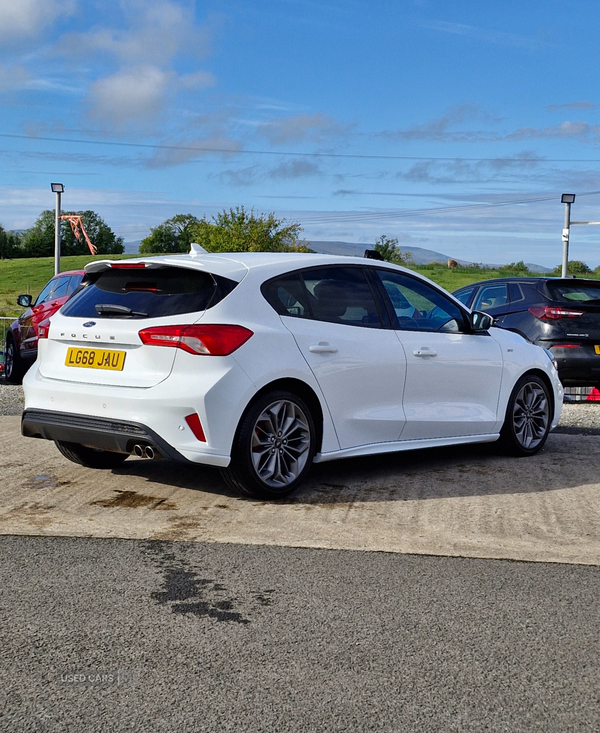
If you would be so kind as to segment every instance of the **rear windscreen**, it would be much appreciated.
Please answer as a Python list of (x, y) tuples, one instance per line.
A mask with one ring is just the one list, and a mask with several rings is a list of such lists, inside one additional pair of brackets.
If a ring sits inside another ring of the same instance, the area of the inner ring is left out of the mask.
[(215, 305), (234, 289), (237, 283), (230, 279), (200, 271), (174, 267), (131, 269), (120, 268), (110, 269), (88, 275), (80, 292), (74, 295), (61, 309), (61, 313), (66, 316), (86, 318), (151, 318), (203, 311)]
[(596, 283), (579, 283), (575, 281), (572, 283), (567, 283), (563, 282), (548, 282), (546, 283), (551, 299), (566, 302), (578, 302), (583, 303), (593, 301), (600, 304), (600, 282)]

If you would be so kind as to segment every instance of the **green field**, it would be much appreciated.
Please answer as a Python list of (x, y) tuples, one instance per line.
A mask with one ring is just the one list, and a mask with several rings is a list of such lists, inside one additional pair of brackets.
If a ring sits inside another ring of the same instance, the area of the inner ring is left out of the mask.
[[(46, 283), (54, 274), (54, 257), (45, 258), (29, 258), (0, 261), (0, 316), (17, 316), (23, 311), (16, 303), (16, 297), (20, 294), (30, 294), (36, 297)], [(84, 265), (91, 261), (101, 259), (124, 259), (131, 255), (99, 255), (95, 256), (84, 255), (82, 256), (70, 256), (61, 258), (61, 271), (84, 269)]]
[[(5, 260), (0, 260), (0, 316), (18, 316), (23, 311), (16, 304), (16, 296), (27, 292), (36, 297), (46, 283), (54, 275), (54, 258), (40, 258)], [(440, 265), (423, 265), (410, 268), (427, 277), (450, 291), (475, 281), (514, 274), (502, 269), (496, 270), (460, 267), (453, 270)], [(82, 269), (85, 264), (93, 260), (106, 259), (107, 255), (88, 256), (84, 255), (61, 258), (61, 271)], [(132, 255), (112, 255), (110, 259), (123, 259)]]

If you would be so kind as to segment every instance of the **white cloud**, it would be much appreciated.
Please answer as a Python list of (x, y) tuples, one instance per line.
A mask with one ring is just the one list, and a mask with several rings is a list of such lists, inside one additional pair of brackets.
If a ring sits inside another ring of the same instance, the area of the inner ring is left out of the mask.
[(192, 89), (194, 88), (203, 89), (215, 86), (216, 82), (215, 78), (211, 73), (203, 71), (198, 71), (198, 72), (182, 75), (178, 80), (178, 84), (181, 89)]
[(276, 118), (266, 123), (260, 124), (257, 129), (257, 133), (265, 137), (273, 144), (283, 144), (292, 142), (319, 141), (327, 137), (340, 135), (344, 133), (345, 129), (328, 116), (321, 113), (317, 113), (312, 115), (300, 114), (287, 117)]
[(425, 123), (410, 126), (405, 129), (400, 129), (381, 132), (382, 136), (392, 139), (411, 140), (427, 140), (461, 142), (473, 142), (490, 139), (490, 134), (479, 131), (452, 131), (448, 129), (454, 125), (460, 124), (468, 120), (477, 120), (490, 121), (491, 117), (485, 111), (473, 104), (459, 104), (448, 109), (441, 117)]
[(0, 0), (0, 42), (15, 42), (25, 38), (32, 37), (36, 35), (47, 26), (52, 24), (58, 17), (71, 15), (75, 11), (76, 5), (75, 0)]
[(182, 52), (192, 56), (204, 56), (209, 50), (210, 28), (198, 26), (195, 21), (193, 6), (186, 6), (166, 0), (139, 0), (121, 4), (124, 16), (124, 28), (106, 27), (82, 33), (69, 33), (62, 38), (58, 51), (67, 55), (71, 54), (79, 56), (82, 52), (88, 55), (99, 55), (111, 60), (116, 60), (125, 66), (146, 63), (156, 65), (164, 64)]
[(295, 159), (283, 163), (269, 173), (270, 177), (278, 179), (293, 179), (304, 178), (310, 176), (321, 176), (322, 172), (317, 164), (308, 160), (302, 159)]
[(240, 151), (242, 147), (239, 141), (224, 137), (213, 137), (211, 138), (197, 138), (193, 140), (174, 143), (157, 148), (154, 154), (146, 163), (147, 167), (154, 168), (161, 168), (177, 166), (187, 163), (207, 154), (217, 154), (227, 157)]
[(565, 109), (590, 110), (597, 109), (600, 105), (587, 101), (580, 101), (569, 103), (548, 105), (546, 109), (550, 112)]
[(91, 85), (88, 96), (88, 116), (103, 127), (125, 128), (132, 122), (144, 121), (149, 123), (161, 113), (167, 100), (174, 90), (175, 74), (150, 65), (121, 70), (113, 75), (98, 80)]

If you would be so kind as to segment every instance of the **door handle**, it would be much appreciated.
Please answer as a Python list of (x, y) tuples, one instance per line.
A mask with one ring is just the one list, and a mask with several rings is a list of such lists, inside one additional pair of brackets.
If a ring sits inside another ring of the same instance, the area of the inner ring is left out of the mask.
[(435, 351), (431, 351), (430, 349), (426, 347), (422, 347), (421, 349), (413, 351), (413, 355), (419, 357), (434, 357), (438, 355)]
[(325, 342), (321, 342), (318, 344), (309, 346), (309, 351), (312, 353), (337, 353), (338, 349)]

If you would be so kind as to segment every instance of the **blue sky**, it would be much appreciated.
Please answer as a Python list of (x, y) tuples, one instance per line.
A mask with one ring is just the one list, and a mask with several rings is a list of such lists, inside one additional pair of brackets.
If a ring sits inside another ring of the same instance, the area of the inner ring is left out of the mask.
[[(175, 0), (0, 0), (0, 223), (7, 229), (28, 228), (43, 209), (54, 207), (51, 181), (65, 183), (65, 209), (95, 209), (125, 241), (140, 240), (152, 226), (177, 213), (208, 215), (239, 204), (301, 223), (306, 239), (373, 243), (381, 235), (398, 238), (402, 248), (424, 247), (476, 262), (527, 261), (552, 266), (561, 262), (562, 192), (576, 192), (573, 220), (600, 220), (600, 38), (600, 4), (595, 0), (499, 0), (493, 3), (470, 0), (287, 0), (190, 2)], [(575, 226), (571, 236), (571, 257), (600, 265), (600, 226)]]

